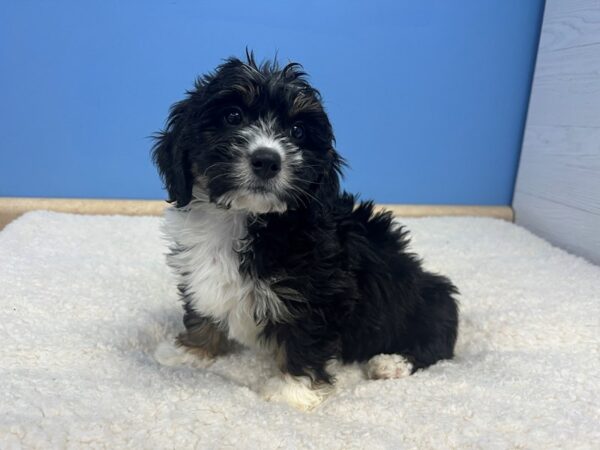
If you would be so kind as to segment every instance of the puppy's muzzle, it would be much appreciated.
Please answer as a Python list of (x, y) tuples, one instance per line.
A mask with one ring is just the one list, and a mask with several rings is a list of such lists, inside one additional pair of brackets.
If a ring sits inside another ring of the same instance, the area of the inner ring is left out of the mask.
[(268, 180), (275, 177), (281, 170), (281, 157), (276, 151), (267, 147), (261, 147), (252, 152), (250, 159), (250, 163), (253, 173), (259, 178), (263, 180)]

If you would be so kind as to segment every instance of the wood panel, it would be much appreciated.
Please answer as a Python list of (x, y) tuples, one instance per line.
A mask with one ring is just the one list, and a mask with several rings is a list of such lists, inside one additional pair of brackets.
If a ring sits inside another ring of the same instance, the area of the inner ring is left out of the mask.
[(553, 243), (575, 254), (582, 256), (595, 263), (600, 265), (600, 215), (594, 215), (582, 210), (550, 200), (521, 192), (515, 199), (514, 203), (515, 217), (516, 222)]
[(571, 0), (561, 1), (547, 0), (545, 10), (542, 39), (540, 43), (539, 51), (544, 55), (548, 52), (570, 48), (586, 46), (600, 43), (600, 35), (598, 31), (600, 27), (600, 0)]
[(600, 214), (600, 128), (554, 127), (527, 126), (524, 142), (524, 151), (521, 158), (517, 191), (549, 199), (594, 214)]
[(600, 127), (600, 116), (598, 108), (600, 96), (600, 43), (587, 46), (575, 47), (538, 54), (538, 58), (529, 108), (528, 125), (596, 127)]
[(516, 222), (529, 228), (558, 245), (600, 263), (600, 0), (547, 0), (522, 150), (513, 203)]

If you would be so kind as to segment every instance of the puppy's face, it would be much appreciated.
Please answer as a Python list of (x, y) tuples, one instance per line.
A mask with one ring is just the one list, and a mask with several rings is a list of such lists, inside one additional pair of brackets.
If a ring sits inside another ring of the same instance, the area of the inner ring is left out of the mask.
[(321, 103), (319, 93), (309, 85), (297, 64), (290, 64), (281, 70), (272, 62), (257, 66), (250, 54), (247, 63), (231, 58), (214, 73), (197, 80), (195, 89), (188, 94), (188, 98), (173, 106), (166, 131), (160, 134), (154, 149), (154, 157), (169, 192), (170, 198), (179, 207), (184, 206), (195, 197), (202, 198), (226, 208), (245, 210), (251, 213), (282, 212), (315, 203), (324, 203), (338, 192), (341, 159), (333, 148), (333, 135), (330, 123)]

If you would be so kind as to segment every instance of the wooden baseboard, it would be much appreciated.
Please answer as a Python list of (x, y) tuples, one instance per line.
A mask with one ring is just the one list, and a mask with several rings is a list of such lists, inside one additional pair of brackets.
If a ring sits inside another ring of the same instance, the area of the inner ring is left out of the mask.
[(513, 209), (509, 206), (488, 206), (466, 205), (421, 205), (399, 204), (380, 204), (378, 207), (392, 211), (395, 216), (402, 217), (450, 216), (472, 216), (491, 217), (513, 222), (514, 218)]
[[(47, 210), (61, 212), (83, 214), (110, 215), (160, 215), (167, 204), (164, 200), (128, 200), (106, 199), (77, 199), (0, 197), (0, 229), (13, 220), (26, 212), (34, 210)], [(409, 205), (387, 204), (378, 206), (392, 211), (395, 215), (407, 217), (440, 216), (484, 216), (513, 221), (513, 213), (512, 208), (505, 206), (472, 206), (450, 205)]]

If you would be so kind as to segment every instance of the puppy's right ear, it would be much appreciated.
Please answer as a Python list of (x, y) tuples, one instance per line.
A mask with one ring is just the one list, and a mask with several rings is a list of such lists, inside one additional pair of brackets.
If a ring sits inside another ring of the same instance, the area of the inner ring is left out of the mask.
[(193, 176), (185, 147), (185, 123), (191, 101), (189, 98), (172, 105), (165, 130), (153, 136), (156, 141), (152, 150), (153, 160), (158, 169), (169, 195), (168, 201), (179, 207), (185, 206), (191, 201), (192, 195)]

